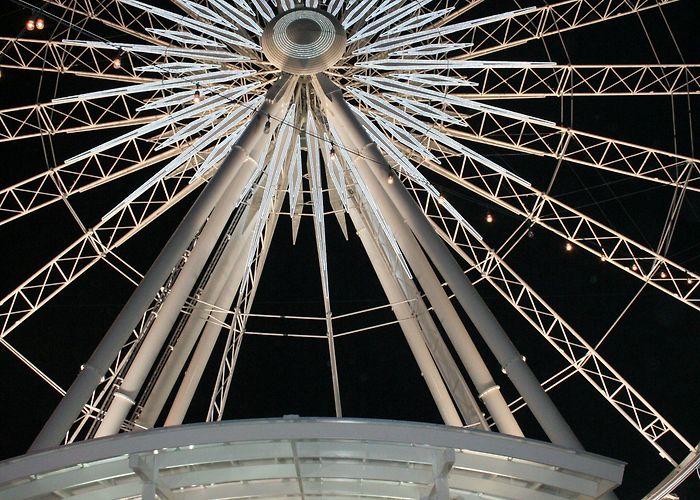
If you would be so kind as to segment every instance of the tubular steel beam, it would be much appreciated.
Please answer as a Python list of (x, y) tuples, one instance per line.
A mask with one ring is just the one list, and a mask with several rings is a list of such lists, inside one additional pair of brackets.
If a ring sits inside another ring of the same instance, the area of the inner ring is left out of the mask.
[(258, 138), (268, 115), (287, 88), (290, 81), (290, 77), (282, 77), (270, 90), (264, 103), (253, 118), (248, 128), (239, 139), (231, 154), (196, 201), (124, 307), (66, 394), (52, 414), (29, 449), (33, 451), (57, 446), (81, 410), (84, 403), (89, 397), (140, 319), (143, 312), (149, 305), (167, 277), (215, 205), (236, 175), (243, 161), (252, 163), (246, 160), (247, 150)]
[[(541, 426), (553, 443), (576, 449), (583, 449), (581, 444), (539, 383), (493, 314), (470, 282), (465, 277), (462, 270), (404, 187), (398, 181), (386, 161), (357, 120), (342, 96), (342, 91), (324, 75), (317, 75), (315, 81), (321, 95), (325, 95), (329, 118), (337, 123), (336, 130), (342, 131), (348, 139), (346, 143), (355, 144), (360, 155), (357, 159), (359, 171), (380, 206), (394, 202), (410, 228), (414, 232), (438, 270), (446, 280), (504, 370), (529, 406)], [(394, 181), (388, 182), (390, 176)]]

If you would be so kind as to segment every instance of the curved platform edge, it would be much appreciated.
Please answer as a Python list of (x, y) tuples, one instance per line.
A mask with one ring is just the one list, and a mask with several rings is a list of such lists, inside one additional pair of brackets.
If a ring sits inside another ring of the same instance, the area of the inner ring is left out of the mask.
[(23, 455), (0, 463), (0, 498), (72, 497), (81, 498), (280, 498), (466, 498), (487, 495), (497, 498), (539, 499), (570, 498), (598, 498), (621, 484), (625, 464), (615, 460), (530, 439), (517, 438), (501, 434), (430, 424), (375, 420), (285, 417), (281, 419), (263, 419), (194, 424), (121, 434)]

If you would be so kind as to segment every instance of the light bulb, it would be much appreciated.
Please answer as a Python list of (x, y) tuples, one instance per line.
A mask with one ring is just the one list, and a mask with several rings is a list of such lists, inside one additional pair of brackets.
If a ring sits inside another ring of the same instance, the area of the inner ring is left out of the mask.
[(492, 223), (494, 219), (491, 213), (490, 212), (486, 214), (486, 222), (488, 223)]
[(122, 61), (121, 59), (121, 55), (118, 55), (113, 59), (112, 64), (113, 68), (117, 69), (121, 68)]
[(195, 103), (199, 103), (201, 100), (201, 94), (199, 90), (200, 89), (196, 89), (193, 95), (193, 102)]
[(35, 21), (32, 19), (28, 19), (25, 24), (26, 30), (31, 31), (33, 31), (35, 28)]
[(638, 266), (635, 264), (632, 265), (632, 270), (635, 271), (639, 270), (638, 269)]
[(667, 277), (667, 273), (665, 271), (661, 271), (660, 276), (663, 280), (664, 279)]
[(35, 22), (35, 26), (37, 30), (43, 30), (45, 26), (44, 18), (38, 17)]
[(446, 201), (447, 200), (443, 197), (445, 196), (440, 195), (437, 200), (440, 205), (444, 205)]
[(565, 246), (565, 248), (567, 252), (571, 252), (573, 249), (573, 245), (569, 242), (567, 242)]
[(393, 184), (394, 182), (394, 178), (392, 174), (389, 174), (387, 178), (387, 183), (389, 184)]
[(334, 161), (337, 159), (337, 155), (335, 150), (332, 146), (330, 149), (329, 156), (332, 161)]

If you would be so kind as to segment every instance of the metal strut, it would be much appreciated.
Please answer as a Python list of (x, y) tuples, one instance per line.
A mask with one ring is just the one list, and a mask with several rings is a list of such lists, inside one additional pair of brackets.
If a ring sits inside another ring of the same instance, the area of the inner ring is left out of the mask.
[[(518, 391), (527, 403), (538, 422), (553, 443), (576, 449), (583, 449), (582, 445), (542, 387), (493, 314), (463, 272), (403, 185), (398, 181), (391, 168), (355, 117), (342, 95), (342, 91), (324, 75), (318, 74), (313, 81), (320, 95), (327, 98), (324, 102), (329, 119), (341, 135), (346, 144), (353, 144), (360, 155), (355, 158), (358, 171), (381, 209), (394, 202), (409, 227), (421, 243), (426, 253), (447, 282), (462, 306)], [(390, 176), (394, 182), (387, 182)]]
[(253, 162), (247, 156), (247, 151), (260, 135), (268, 115), (274, 111), (276, 103), (286, 94), (295, 78), (283, 75), (269, 90), (263, 103), (225, 161), (192, 206), (103, 338), (91, 356), (30, 447), (31, 452), (59, 445), (63, 437), (79, 414), (83, 406), (100, 382), (101, 378), (107, 370), (156, 294), (218, 201), (240, 171), (246, 167), (252, 170)]

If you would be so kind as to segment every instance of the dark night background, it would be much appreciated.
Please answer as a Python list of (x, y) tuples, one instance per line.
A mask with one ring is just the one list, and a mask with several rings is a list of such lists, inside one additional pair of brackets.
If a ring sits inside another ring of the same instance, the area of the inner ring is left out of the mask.
[[(600, 349), (601, 354), (694, 445), (698, 442), (699, 312), (646, 286)], [(592, 344), (596, 344), (639, 290), (642, 283), (580, 249), (567, 254), (559, 237), (535, 228), (533, 238), (524, 238), (505, 260)], [(232, 419), (283, 415), (332, 416), (333, 406), (326, 342), (322, 340), (251, 336), (245, 337), (225, 415)], [(680, 50), (680, 55), (658, 9), (584, 28), (491, 55), (489, 59), (552, 60), (562, 64), (655, 64), (655, 52), (661, 62), (699, 64), (700, 46), (697, 41), (700, 7), (693, 0), (681, 0), (662, 9)], [(11, 343), (66, 388), (130, 294), (132, 286), (105, 264), (99, 263), (7, 337)], [(439, 422), (439, 416), (399, 329), (394, 326), (346, 336), (336, 341), (344, 416)], [(692, 136), (697, 136), (700, 98), (696, 95), (675, 96), (540, 99), (495, 103), (504, 107), (543, 117), (576, 129), (692, 156)], [(658, 245), (673, 189), (577, 165), (563, 165), (556, 177), (551, 194), (651, 248)], [(618, 491), (620, 498), (639, 498), (670, 471), (670, 465), (580, 377), (572, 377), (549, 393), (588, 450), (628, 462), (625, 483)], [(303, 220), (296, 246), (292, 246), (289, 219), (281, 215), (253, 312), (321, 316), (323, 311), (311, 219)], [(81, 234), (64, 205), (57, 203), (0, 228), (3, 256), (0, 262), (0, 293), (4, 296)], [(24, 452), (56, 404), (59, 396), (6, 350), (0, 348), (1, 460)], [(345, 242), (334, 218), (327, 218), (329, 272), (334, 316), (386, 302), (357, 238), (350, 230), (350, 241)], [(564, 367), (561, 357), (492, 289), (482, 283), (479, 289), (541, 381)], [(474, 195), (436, 178), (430, 178), (481, 232), (492, 247), (498, 248), (522, 221)], [(696, 273), (700, 271), (700, 197), (688, 191), (667, 256)], [(0, 143), (2, 187), (47, 169), (48, 153), (39, 139)], [(187, 209), (190, 198), (159, 219), (117, 252), (143, 273)], [(0, 105), (2, 109), (34, 103), (53, 94), (55, 77), (3, 68), (0, 83)], [(88, 227), (149, 175), (150, 171), (134, 174), (73, 198), (74, 206)], [(476, 145), (476, 149), (545, 189), (553, 176), (555, 161)], [(54, 137), (53, 153), (59, 162), (119, 132), (104, 132)], [(0, 16), (3, 37), (18, 36), (30, 11), (4, 0)], [(257, 319), (249, 322), (250, 331), (266, 331), (276, 328), (324, 333), (323, 322), (273, 324)], [(101, 87), (107, 84), (62, 77), (58, 85), (58, 96)], [(359, 320), (338, 322), (336, 332), (391, 319), (386, 311)], [(475, 17), (515, 8), (515, 3), (491, 0), (474, 10)], [(700, 478), (691, 476), (677, 492), (684, 498), (700, 498)], [(526, 409), (517, 414), (530, 437), (543, 438)], [(509, 401), (514, 394), (489, 355), (485, 357)], [(204, 389), (198, 396), (205, 409), (188, 415), (190, 422), (204, 418), (209, 397)], [(53, 27), (48, 22), (46, 30), (28, 36), (48, 38)], [(494, 224), (483, 221), (487, 210), (494, 214)], [(210, 389), (216, 369), (202, 385)], [(678, 460), (685, 456), (684, 450), (673, 450)], [(653, 52), (641, 22), (653, 43)]]

